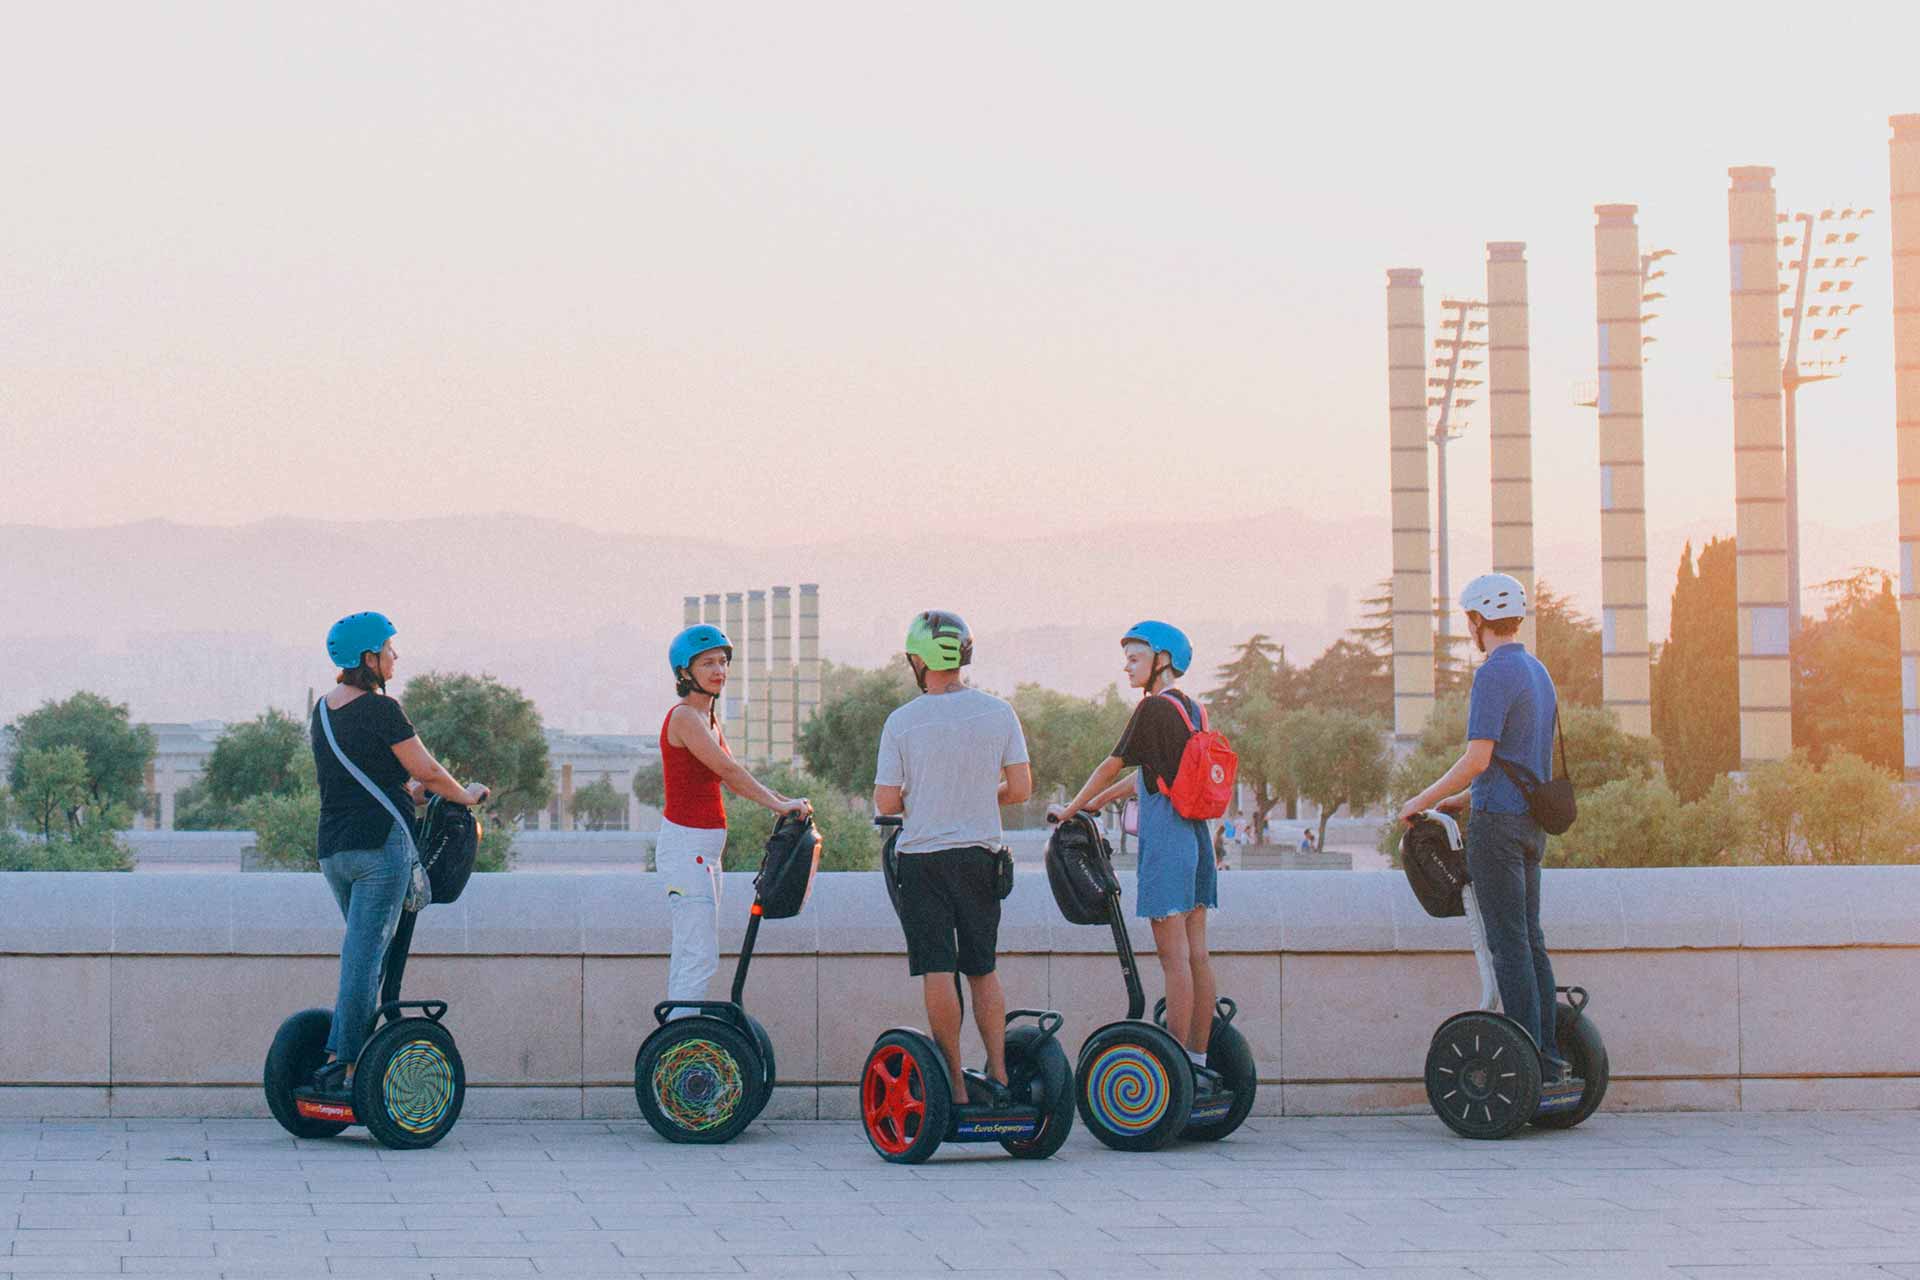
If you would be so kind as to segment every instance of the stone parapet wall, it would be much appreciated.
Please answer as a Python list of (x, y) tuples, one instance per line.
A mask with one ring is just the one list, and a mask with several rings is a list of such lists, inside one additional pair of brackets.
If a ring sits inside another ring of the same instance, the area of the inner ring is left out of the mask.
[[(1547, 871), (1545, 926), (1561, 982), (1587, 986), (1613, 1061), (1612, 1107), (1740, 1109), (1883, 1107), (1920, 1103), (1920, 1043), (1910, 1034), (1920, 997), (1920, 867)], [(0, 1116), (264, 1115), (258, 1081), (264, 1051), (278, 1022), (295, 1009), (332, 1003), (341, 923), (321, 878), (302, 874), (154, 876), (68, 873), (0, 875)], [(444, 998), (469, 1071), (471, 1116), (635, 1116), (631, 1062), (664, 987), (670, 926), (663, 893), (650, 873), (477, 876), (460, 903), (429, 909), (419, 926), (406, 994)], [(1262, 1069), (1262, 1114), (1314, 1114), (1425, 1109), (1419, 1075), (1429, 1035), (1443, 1016), (1471, 1005), (1479, 989), (1463, 921), (1427, 918), (1397, 874), (1229, 873), (1210, 930), (1222, 992), (1233, 997)], [(782, 1082), (770, 1115), (849, 1116), (855, 1074), (876, 1034), (893, 1023), (920, 1023), (919, 984), (908, 977), (899, 929), (875, 874), (822, 875), (803, 915), (763, 925), (746, 1004), (770, 1028)], [(1040, 875), (1025, 871), (1005, 907), (1001, 967), (1010, 1004), (1060, 1008), (1070, 1053), (1093, 1027), (1124, 1012), (1124, 993), (1106, 929), (1064, 924)], [(746, 925), (752, 878), (728, 875), (722, 936), (732, 946)], [(1150, 1000), (1158, 993), (1157, 965), (1143, 964)], [(1147, 954), (1151, 936), (1136, 924), (1135, 944)]]

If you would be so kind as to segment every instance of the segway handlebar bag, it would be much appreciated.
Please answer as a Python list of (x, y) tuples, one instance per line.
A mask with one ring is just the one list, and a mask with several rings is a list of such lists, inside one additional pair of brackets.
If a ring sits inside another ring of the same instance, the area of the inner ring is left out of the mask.
[(812, 820), (782, 815), (765, 844), (762, 862), (755, 880), (755, 889), (763, 917), (771, 919), (787, 918), (799, 914), (808, 900), (818, 865), (822, 842)]
[(1092, 925), (1108, 922), (1109, 899), (1122, 891), (1111, 865), (1110, 847), (1102, 833), (1089, 815), (1079, 814), (1057, 826), (1050, 837), (1044, 858), (1049, 882), (1063, 917), (1073, 924)]
[(471, 808), (434, 795), (428, 802), (418, 839), (419, 855), (431, 885), (432, 902), (441, 904), (452, 903), (460, 896), (474, 870), (483, 830), (480, 820)]
[(1410, 827), (1402, 833), (1399, 844), (1402, 864), (1410, 887), (1429, 915), (1442, 918), (1465, 915), (1463, 892), (1469, 881), (1458, 825), (1447, 815), (1429, 811), (1414, 819)]

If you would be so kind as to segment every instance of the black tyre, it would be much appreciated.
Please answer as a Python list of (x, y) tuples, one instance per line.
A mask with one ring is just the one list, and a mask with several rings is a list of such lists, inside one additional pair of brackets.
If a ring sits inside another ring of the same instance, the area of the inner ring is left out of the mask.
[(1189, 1123), (1182, 1131), (1182, 1138), (1193, 1141), (1217, 1141), (1235, 1132), (1244, 1122), (1252, 1110), (1258, 1086), (1258, 1068), (1246, 1038), (1228, 1022), (1216, 1016), (1210, 1034), (1207, 1055), (1207, 1066), (1220, 1076), (1233, 1095), (1232, 1105), (1224, 1115), (1214, 1120)]
[(750, 1120), (758, 1117), (770, 1100), (776, 1077), (776, 1061), (770, 1037), (762, 1024), (751, 1015), (744, 1015), (762, 1064), (761, 1083), (755, 1094)]
[(1426, 1061), (1425, 1082), (1430, 1105), (1447, 1126), (1462, 1136), (1475, 1139), (1500, 1139), (1514, 1134), (1532, 1118), (1540, 1100), (1541, 1076), (1538, 1054), (1528, 1034), (1516, 1023), (1502, 1015), (1477, 1011), (1453, 1016), (1435, 1032)]
[(1605, 1097), (1610, 1080), (1609, 1058), (1601, 1036), (1592, 1019), (1583, 1012), (1577, 1012), (1568, 1004), (1563, 1002), (1556, 1005), (1556, 1041), (1559, 1055), (1568, 1062), (1574, 1074), (1585, 1082), (1579, 1105), (1572, 1110), (1537, 1116), (1531, 1121), (1535, 1126), (1545, 1129), (1569, 1129), (1578, 1125), (1594, 1113)]
[(389, 1148), (414, 1149), (434, 1146), (453, 1128), (464, 1102), (465, 1069), (451, 1033), (436, 1021), (422, 1017), (410, 1017), (387, 1023), (370, 1038), (356, 1062), (353, 1089), (355, 1114), (376, 1141)]
[(926, 1161), (945, 1139), (952, 1116), (951, 1091), (944, 1060), (931, 1040), (917, 1033), (895, 1030), (883, 1034), (873, 1047), (860, 1075), (860, 1115), (865, 1133), (875, 1152), (888, 1162), (910, 1164)]
[(326, 1043), (331, 1027), (332, 1010), (315, 1007), (296, 1014), (281, 1023), (266, 1057), (263, 1075), (264, 1092), (272, 1115), (290, 1134), (300, 1138), (324, 1138), (338, 1135), (350, 1126), (340, 1122), (319, 1120), (299, 1115), (293, 1090), (305, 1085), (326, 1059)]
[(1076, 1107), (1072, 1068), (1056, 1035), (1045, 1036), (1037, 1026), (1023, 1025), (1008, 1030), (1005, 1049), (1008, 1080), (1016, 1099), (1030, 1098), (1042, 1111), (1041, 1129), (1031, 1138), (1002, 1140), (1003, 1149), (1016, 1157), (1030, 1159), (1049, 1158), (1058, 1151), (1071, 1132)]
[(1100, 1142), (1116, 1150), (1157, 1151), (1178, 1138), (1190, 1115), (1193, 1095), (1193, 1076), (1183, 1048), (1168, 1032), (1146, 1021), (1123, 1021), (1097, 1029), (1083, 1045), (1077, 1067), (1075, 1095), (1081, 1121)]
[(739, 1028), (718, 1018), (693, 1016), (669, 1020), (656, 1029), (641, 1045), (635, 1061), (635, 1092), (643, 1115), (657, 1133), (675, 1143), (720, 1144), (734, 1138), (751, 1123), (761, 1103), (763, 1065), (753, 1040)]

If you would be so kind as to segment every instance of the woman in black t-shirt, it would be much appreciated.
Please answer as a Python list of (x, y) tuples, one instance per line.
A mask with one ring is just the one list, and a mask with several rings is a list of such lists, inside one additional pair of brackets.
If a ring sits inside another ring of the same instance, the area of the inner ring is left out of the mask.
[[(487, 787), (461, 785), (424, 748), (399, 703), (384, 692), (397, 664), (393, 624), (382, 614), (365, 612), (343, 618), (328, 631), (328, 654), (339, 669), (335, 687), (322, 699), (328, 726), (321, 724), (321, 707), (316, 707), (310, 731), (321, 803), (318, 850), (323, 875), (346, 920), (338, 992), (328, 1044), (328, 1061), (316, 1072), (312, 1086), (317, 1092), (350, 1102), (353, 1062), (372, 1029), (386, 952), (396, 930), (415, 873), (412, 843), (395, 814), (410, 823), (415, 807), (429, 792), (467, 806), (485, 801)], [(327, 726), (345, 757), (381, 794), (377, 798), (337, 757), (326, 735)]]
[[(1132, 627), (1122, 640), (1128, 684), (1145, 692), (1113, 751), (1069, 803), (1048, 809), (1051, 821), (1064, 821), (1082, 810), (1094, 812), (1130, 794), (1138, 796), (1140, 851), (1135, 913), (1150, 922), (1165, 983), (1168, 1030), (1184, 1043), (1195, 1070), (1196, 1089), (1204, 1093), (1223, 1088), (1220, 1078), (1205, 1066), (1217, 993), (1206, 940), (1207, 910), (1218, 905), (1218, 872), (1207, 822), (1180, 816), (1168, 796), (1189, 739), (1204, 719), (1200, 707), (1174, 684), (1192, 660), (1192, 648), (1184, 633), (1166, 623), (1149, 621)], [(1133, 777), (1116, 781), (1129, 766), (1137, 770)]]

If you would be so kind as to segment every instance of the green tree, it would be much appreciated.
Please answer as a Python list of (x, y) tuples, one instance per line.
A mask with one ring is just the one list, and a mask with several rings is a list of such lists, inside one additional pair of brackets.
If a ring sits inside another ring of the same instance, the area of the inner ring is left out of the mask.
[(632, 793), (642, 804), (658, 810), (664, 808), (665, 797), (663, 765), (659, 760), (635, 770), (632, 783)]
[(1326, 710), (1339, 710), (1388, 719), (1392, 713), (1392, 682), (1388, 661), (1355, 640), (1344, 637), (1335, 641), (1304, 670), (1301, 681), (1301, 700), (1304, 705)]
[(1035, 801), (1042, 804), (1057, 786), (1072, 794), (1113, 750), (1133, 710), (1110, 685), (1099, 699), (1078, 698), (1033, 684), (1021, 684), (1010, 701), (1023, 727), (1033, 776)]
[[(1658, 753), (1658, 744), (1653, 739), (1630, 734), (1621, 729), (1612, 711), (1599, 706), (1567, 706), (1562, 704), (1561, 715), (1565, 743), (1567, 770), (1581, 792), (1621, 779), (1632, 778), (1644, 780), (1651, 776)], [(1556, 748), (1554, 766), (1557, 774), (1560, 756)]]
[(1736, 585), (1736, 549), (1732, 539), (1715, 538), (1699, 551), (1697, 569), (1690, 544), (1682, 554), (1672, 595), (1669, 638), (1659, 649), (1652, 671), (1652, 722), (1668, 780), (1683, 801), (1702, 797), (1715, 780), (1740, 768), (1739, 735)]
[(24, 778), (26, 756), (37, 750), (71, 746), (85, 755), (87, 802), (98, 818), (116, 812), (127, 823), (144, 802), (146, 771), (156, 749), (151, 729), (130, 723), (128, 707), (83, 690), (62, 702), (49, 701), (12, 724), (14, 754), (8, 784), (18, 791)]
[(810, 775), (854, 796), (869, 796), (873, 788), (879, 740), (886, 719), (893, 710), (918, 695), (909, 671), (897, 664), (878, 670), (865, 670), (832, 664), (823, 676), (822, 702), (800, 733), (796, 748)]
[(1796, 751), (1786, 759), (1761, 763), (1747, 770), (1740, 798), (1747, 822), (1748, 852), (1752, 860), (1765, 864), (1784, 865), (1795, 862), (1802, 842), (1801, 806), (1819, 785), (1819, 774), (1804, 751)]
[(1827, 864), (1885, 863), (1905, 861), (1917, 838), (1915, 812), (1894, 774), (1844, 750), (1835, 749), (1818, 771), (1818, 783), (1802, 797), (1800, 827), (1810, 861)]
[(203, 776), (176, 794), (174, 828), (181, 830), (208, 830), (244, 828), (244, 804), (256, 796), (289, 794), (313, 783), (313, 764), (306, 723), (274, 708), (252, 720), (228, 727), (216, 743)]
[(276, 869), (318, 871), (317, 838), (320, 803), (317, 787), (303, 787), (290, 792), (267, 793), (254, 796), (240, 805), (244, 823), (255, 832), (255, 854), (263, 865)]
[(1836, 755), (1849, 754), (1882, 769), (1898, 771), (1904, 766), (1900, 705), (1899, 614), (1889, 574), (1870, 567), (1818, 587), (1831, 598), (1822, 620), (1807, 622), (1793, 641), (1793, 740), (1819, 764)]
[(1384, 726), (1379, 721), (1349, 712), (1296, 709), (1285, 714), (1280, 724), (1289, 773), (1299, 792), (1319, 806), (1319, 845), (1324, 849), (1327, 824), (1340, 807), (1359, 809), (1379, 802), (1386, 793), (1391, 773)]
[(1638, 867), (1687, 865), (1678, 838), (1681, 826), (1681, 802), (1664, 780), (1636, 775), (1614, 779), (1579, 794), (1577, 822), (1564, 834), (1551, 839), (1545, 864), (1575, 867)]
[[(881, 841), (863, 804), (814, 776), (784, 765), (775, 765), (757, 774), (767, 786), (787, 796), (806, 796), (814, 806), (816, 827), (822, 838), (821, 870), (825, 871), (872, 870), (878, 866)], [(727, 792), (725, 798), (729, 832), (722, 867), (729, 871), (756, 871), (777, 818), (768, 809)]]
[(1599, 706), (1602, 700), (1602, 638), (1599, 626), (1575, 607), (1568, 597), (1555, 593), (1545, 581), (1536, 582), (1531, 612), (1535, 622), (1535, 653), (1553, 678), (1562, 706)]
[(546, 807), (554, 794), (542, 720), (533, 702), (517, 689), (504, 685), (491, 676), (459, 673), (425, 673), (407, 682), (402, 702), (423, 743), (459, 781), (487, 784), (493, 793), (487, 806), (497, 821), (487, 824), (490, 838), (508, 839), (512, 822)]
[(592, 831), (619, 829), (626, 812), (626, 800), (611, 783), (610, 777), (604, 773), (602, 777), (576, 789), (573, 802), (573, 810), (576, 820), (584, 829)]
[(57, 833), (70, 835), (78, 831), (94, 791), (85, 753), (78, 745), (63, 745), (29, 749), (14, 760), (12, 793), (28, 821), (44, 840), (52, 840)]

